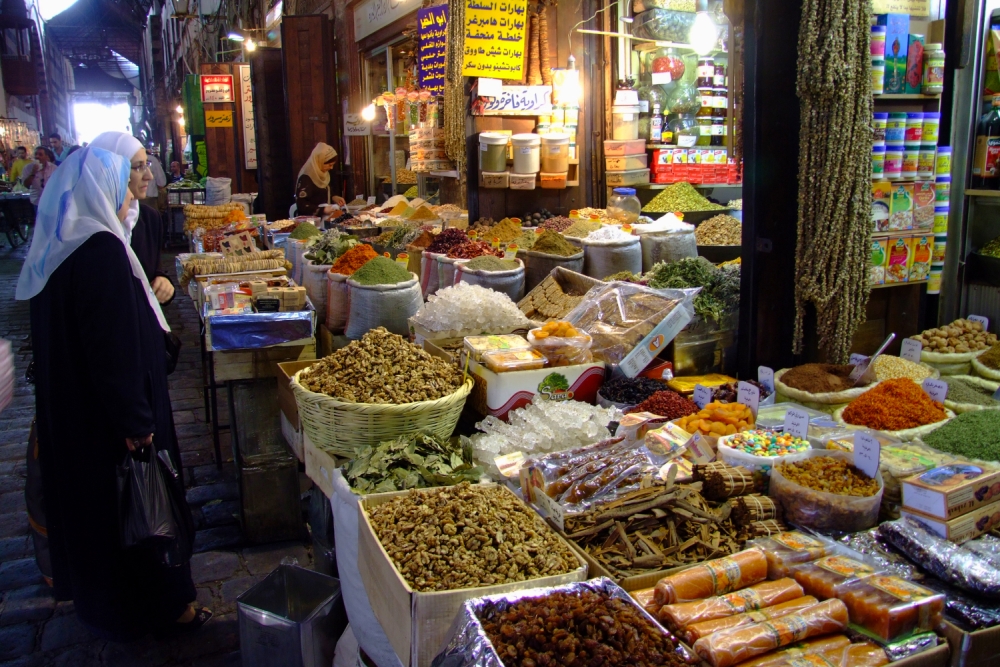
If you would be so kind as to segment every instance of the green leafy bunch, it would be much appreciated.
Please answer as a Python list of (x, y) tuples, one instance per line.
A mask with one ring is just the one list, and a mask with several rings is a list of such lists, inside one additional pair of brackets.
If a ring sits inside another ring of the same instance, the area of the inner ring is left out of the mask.
[(337, 230), (329, 230), (322, 235), (310, 239), (305, 258), (319, 265), (327, 265), (332, 264), (339, 257), (353, 247), (358, 244), (358, 239), (353, 236), (346, 235)]
[(471, 448), (459, 443), (425, 434), (418, 434), (381, 442), (374, 446), (364, 446), (356, 450), (356, 457), (343, 467), (343, 471), (352, 489), (361, 494), (388, 492), (416, 488), (454, 485), (464, 481), (477, 482), (483, 474), (483, 470), (473, 464)]
[(702, 287), (693, 303), (696, 314), (703, 318), (719, 322), (728, 313), (738, 308), (740, 288), (740, 266), (717, 267), (703, 257), (681, 259), (674, 262), (658, 262), (643, 278), (650, 287), (661, 289), (681, 289)]

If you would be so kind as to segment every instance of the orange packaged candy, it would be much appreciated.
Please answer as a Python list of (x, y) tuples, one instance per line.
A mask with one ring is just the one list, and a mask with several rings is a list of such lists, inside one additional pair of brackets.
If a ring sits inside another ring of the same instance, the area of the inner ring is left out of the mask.
[(630, 593), (631, 597), (644, 609), (656, 619), (662, 605), (655, 601), (655, 588), (649, 588), (637, 590)]
[(946, 596), (895, 576), (873, 575), (845, 584), (839, 594), (849, 610), (852, 622), (863, 627), (886, 642), (891, 642), (900, 637), (915, 632), (932, 631), (941, 623)]
[(763, 581), (767, 573), (767, 562), (762, 549), (752, 548), (727, 557), (708, 561), (665, 577), (658, 582), (655, 588), (655, 601), (661, 604), (669, 604), (697, 600), (738, 590)]
[[(777, 652), (763, 657), (759, 660), (772, 659), (767, 663), (767, 667), (882, 667), (890, 662), (883, 649), (876, 645), (868, 642), (845, 646), (837, 646), (828, 650), (808, 651), (794, 650)], [(756, 664), (756, 661), (741, 663), (740, 667), (747, 665)]]
[(836, 598), (810, 606), (798, 613), (742, 627), (720, 631), (695, 642), (694, 648), (698, 655), (715, 667), (728, 667), (786, 645), (812, 637), (843, 631), (848, 625), (848, 611), (844, 603)]
[(683, 633), (688, 643), (692, 644), (699, 639), (720, 631), (761, 622), (800, 611), (819, 602), (814, 596), (804, 596), (799, 598), (778, 604), (756, 611), (743, 613), (707, 621), (698, 622), (687, 626)]
[(783, 667), (790, 664), (792, 659), (811, 654), (834, 652), (838, 650), (842, 651), (851, 645), (850, 639), (843, 635), (831, 635), (807, 640), (786, 646), (766, 655), (741, 663), (739, 667)]
[(776, 581), (768, 581), (727, 594), (696, 601), (665, 605), (660, 610), (658, 618), (676, 631), (695, 623), (718, 619), (748, 611), (752, 611), (795, 599), (803, 596), (804, 592), (801, 586), (789, 577)]
[(790, 531), (755, 540), (752, 544), (763, 547), (768, 564), (768, 579), (778, 579), (790, 576), (794, 565), (810, 561), (829, 555), (832, 551), (821, 541), (797, 531)]
[(719, 436), (730, 435), (753, 428), (755, 421), (752, 411), (747, 407), (738, 403), (726, 403), (712, 402), (696, 413), (672, 422), (692, 434), (698, 432), (710, 436)]
[(870, 566), (850, 558), (835, 555), (825, 557), (810, 563), (805, 563), (793, 568), (793, 577), (804, 589), (806, 593), (824, 599), (839, 597), (839, 593), (847, 583), (873, 575), (876, 571)]

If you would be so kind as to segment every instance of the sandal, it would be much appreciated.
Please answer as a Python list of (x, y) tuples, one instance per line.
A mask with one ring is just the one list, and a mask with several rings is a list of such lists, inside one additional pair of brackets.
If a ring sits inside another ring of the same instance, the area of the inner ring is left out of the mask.
[(196, 631), (206, 624), (213, 616), (213, 612), (206, 607), (195, 608), (195, 613), (193, 619), (187, 622), (177, 622), (171, 623), (166, 627), (153, 632), (154, 637), (158, 640), (172, 639), (178, 636)]

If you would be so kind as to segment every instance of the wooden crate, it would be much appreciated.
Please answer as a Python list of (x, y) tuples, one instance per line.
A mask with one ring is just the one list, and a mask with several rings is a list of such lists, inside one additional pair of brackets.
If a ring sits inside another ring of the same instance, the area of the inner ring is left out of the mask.
[(252, 350), (241, 350), (213, 353), (215, 378), (217, 382), (270, 377), (276, 377), (280, 374), (276, 365), (280, 362), (314, 360), (316, 356), (315, 337), (276, 346)]
[(334, 494), (333, 481), (333, 472), (344, 464), (346, 460), (337, 457), (325, 450), (317, 447), (313, 444), (303, 429), (301, 433), (303, 440), (303, 449), (306, 474), (328, 498), (332, 498)]

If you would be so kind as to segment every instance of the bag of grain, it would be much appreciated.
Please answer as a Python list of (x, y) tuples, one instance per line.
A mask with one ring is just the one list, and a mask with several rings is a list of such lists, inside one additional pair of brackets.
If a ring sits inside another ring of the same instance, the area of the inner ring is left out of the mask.
[(599, 239), (583, 238), (584, 254), (584, 266), (583, 273), (593, 278), (602, 279), (614, 274), (626, 271), (634, 274), (641, 273), (643, 268), (642, 249), (639, 237), (629, 236), (625, 238)]
[[(525, 278), (525, 265), (520, 259), (504, 260), (495, 257), (485, 256), (469, 261), (464, 261), (456, 265), (455, 283), (463, 282), (479, 285), (495, 291), (503, 293), (510, 297), (512, 301), (517, 302), (524, 296)], [(513, 263), (516, 268), (503, 268), (509, 263)]]
[(328, 289), (327, 274), (332, 265), (315, 264), (312, 260), (305, 260), (302, 283), (306, 290), (307, 295), (314, 305), (318, 322), (324, 322), (327, 317)]
[(349, 301), (347, 280), (349, 276), (328, 271), (326, 275), (327, 287), (327, 307), (326, 326), (331, 333), (338, 334), (342, 333), (347, 321)]
[(399, 263), (384, 257), (376, 257), (362, 266), (347, 280), (349, 304), (345, 334), (349, 339), (358, 340), (371, 329), (382, 327), (393, 333), (405, 336), (409, 335), (408, 319), (415, 314), (423, 302), (418, 278)]

